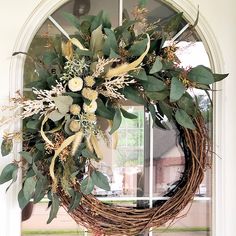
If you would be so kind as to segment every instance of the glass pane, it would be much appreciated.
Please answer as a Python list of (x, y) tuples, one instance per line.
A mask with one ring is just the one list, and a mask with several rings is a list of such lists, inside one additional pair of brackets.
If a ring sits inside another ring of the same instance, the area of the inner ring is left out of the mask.
[[(33, 86), (29, 83), (36, 80), (36, 74), (32, 72), (34, 72), (36, 67), (40, 67), (40, 60), (42, 60), (45, 53), (49, 53), (54, 52), (60, 48), (61, 44), (62, 38), (66, 39), (59, 30), (58, 30), (49, 19), (45, 21), (36, 34), (32, 42), (28, 51), (29, 57), (26, 58), (25, 68), (24, 73), (24, 88), (26, 87), (30, 88)], [(53, 19), (70, 35), (74, 35), (78, 30), (67, 21), (63, 15), (65, 12), (74, 14), (79, 17), (85, 15), (97, 15), (99, 11), (103, 10), (107, 12), (111, 21), (114, 26), (118, 26), (118, 0), (108, 1), (110, 0), (98, 0), (100, 1), (92, 0), (73, 0), (65, 4), (52, 14)], [(55, 67), (46, 69), (53, 71), (58, 72), (59, 68)], [(38, 64), (36, 65), (32, 59), (38, 58)]]
[(164, 131), (159, 128), (154, 128), (153, 131), (153, 176), (154, 196), (162, 196), (168, 191), (175, 187), (176, 181), (180, 180), (181, 174), (184, 170), (184, 155), (178, 143), (178, 139), (176, 131), (172, 129), (172, 130), (168, 131), (164, 130)]
[[(207, 236), (211, 235), (210, 229), (211, 227), (211, 201), (206, 201), (203, 200), (199, 201), (193, 201), (193, 203), (192, 204), (187, 206), (185, 210), (179, 215), (179, 219), (174, 220), (174, 222), (170, 222), (166, 223), (166, 225), (158, 229), (153, 228), (153, 236)], [(187, 214), (187, 216), (184, 215)], [(185, 217), (180, 217), (183, 216)], [(167, 227), (170, 226), (172, 227)]]
[(146, 123), (144, 115), (144, 110), (143, 106), (131, 105), (127, 105), (122, 107), (137, 116), (137, 119), (129, 119), (123, 118), (119, 130), (111, 136), (108, 134), (110, 130), (109, 124), (105, 124), (106, 120), (102, 119), (99, 120), (101, 126), (104, 130), (109, 140), (110, 145), (108, 147), (104, 142), (100, 142), (101, 149), (103, 153), (103, 160), (98, 163), (94, 163), (94, 165), (107, 175), (110, 181), (111, 191), (107, 192), (101, 189), (97, 189), (94, 193), (98, 196), (125, 196), (134, 197), (149, 196), (149, 184), (145, 185), (144, 182), (148, 183), (148, 168), (149, 168), (148, 164), (145, 160), (149, 158), (148, 153), (145, 153), (144, 128)]

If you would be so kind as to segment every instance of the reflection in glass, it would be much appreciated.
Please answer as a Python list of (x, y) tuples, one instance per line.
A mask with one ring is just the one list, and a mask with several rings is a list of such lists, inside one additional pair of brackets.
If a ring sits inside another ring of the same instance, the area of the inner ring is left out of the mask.
[(109, 139), (109, 147), (102, 140), (100, 143), (101, 149), (104, 157), (102, 161), (94, 164), (97, 167), (104, 173), (105, 173), (110, 181), (111, 191), (107, 192), (98, 188), (94, 193), (98, 196), (128, 196), (132, 197), (139, 196), (148, 196), (148, 188), (144, 186), (144, 180), (148, 181), (145, 171), (150, 166), (146, 166), (145, 158), (149, 158), (145, 155), (144, 130), (145, 121), (144, 116), (144, 108), (141, 106), (134, 105), (132, 106), (124, 106), (123, 108), (137, 116), (137, 119), (127, 119), (123, 117), (121, 125), (118, 131), (111, 136), (109, 134), (110, 128), (109, 124), (105, 125), (106, 120), (100, 118), (99, 123), (101, 127), (105, 128), (105, 133)]

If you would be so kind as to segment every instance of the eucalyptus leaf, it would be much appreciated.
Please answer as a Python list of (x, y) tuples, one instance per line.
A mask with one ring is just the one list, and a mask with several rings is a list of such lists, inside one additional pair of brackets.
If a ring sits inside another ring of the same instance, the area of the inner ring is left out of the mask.
[(3, 169), (0, 176), (0, 184), (2, 184), (6, 182), (7, 182), (12, 179), (12, 176), (15, 170), (18, 169), (18, 165), (14, 163), (9, 163), (11, 164), (6, 165)]
[(30, 176), (32, 177), (27, 178), (24, 183), (23, 187), (23, 191), (25, 199), (31, 199), (31, 197), (32, 197), (35, 190), (36, 183), (37, 181), (35, 176)]
[(170, 19), (165, 26), (164, 29), (165, 32), (170, 33), (173, 31), (179, 30), (178, 29), (178, 28), (180, 24), (183, 19), (183, 12), (179, 12), (181, 13), (178, 13), (171, 17)]
[(120, 55), (115, 52), (111, 47), (110, 50), (109, 58), (120, 58)]
[(102, 29), (103, 17), (103, 11), (100, 11), (93, 19), (91, 23), (91, 27), (90, 28), (91, 33), (93, 33), (97, 28), (101, 26), (101, 30)]
[(162, 90), (164, 91), (156, 92), (146, 92), (146, 95), (152, 100), (157, 101), (161, 101), (168, 97), (169, 95), (169, 91), (167, 90)]
[(21, 209), (24, 209), (27, 204), (29, 203), (30, 199), (26, 199), (23, 192), (23, 189), (21, 189), (18, 194), (18, 202)]
[(103, 39), (102, 25), (99, 26), (99, 27), (92, 32), (90, 42), (90, 51), (93, 52), (93, 53), (96, 58), (97, 54), (102, 57), (101, 52), (103, 51), (104, 37)]
[(148, 39), (146, 38), (140, 41), (136, 42), (130, 47), (129, 52), (132, 56), (138, 56), (142, 55), (145, 51), (147, 46)]
[(58, 97), (53, 97), (52, 99), (54, 102), (57, 108), (61, 114), (66, 114), (69, 110), (70, 106), (73, 104), (73, 100), (72, 97), (68, 96), (56, 96)]
[(166, 87), (165, 83), (162, 81), (153, 76), (148, 76), (148, 80), (146, 81), (140, 81), (141, 85), (142, 84), (146, 91), (156, 91), (160, 92), (158, 91), (163, 91)]
[(115, 114), (113, 120), (112, 127), (109, 133), (109, 134), (113, 134), (120, 126), (122, 121), (121, 110), (118, 108), (115, 109)]
[(159, 57), (156, 57), (156, 59), (149, 73), (152, 74), (156, 73), (162, 70), (163, 66), (161, 61)]
[(18, 173), (18, 169), (15, 169), (12, 174), (12, 180), (11, 184), (7, 187), (6, 191), (10, 190), (9, 189), (12, 185), (17, 179)]
[(180, 109), (178, 109), (175, 114), (175, 118), (178, 123), (185, 128), (192, 129), (190, 130), (195, 130), (196, 127), (195, 126), (193, 123), (192, 119), (191, 118), (184, 110)]
[(170, 121), (172, 120), (172, 116), (173, 110), (168, 104), (162, 101), (159, 101), (158, 104), (159, 107), (163, 113), (168, 119)]
[(126, 86), (123, 90), (123, 93), (127, 99), (129, 99), (134, 102), (138, 104), (145, 105), (146, 105), (146, 102), (139, 92), (135, 89), (129, 86), (127, 88)]
[(22, 151), (18, 153), (30, 164), (32, 164), (33, 160), (33, 158), (30, 153), (25, 151)]
[(71, 212), (79, 206), (82, 196), (82, 194), (78, 192), (74, 192), (73, 196), (71, 200), (71, 202), (69, 207), (68, 212)]
[(175, 77), (174, 76), (171, 80), (170, 98), (170, 102), (174, 102), (179, 100), (185, 92), (186, 89), (182, 82), (177, 78)]
[(112, 111), (111, 111), (106, 107), (101, 99), (97, 99), (96, 102), (97, 102), (97, 106), (96, 115), (103, 117), (110, 120), (113, 120), (114, 115)]
[(64, 18), (70, 23), (78, 29), (80, 29), (80, 26), (81, 22), (80, 21), (77, 17), (72, 14), (67, 12), (64, 12), (62, 13)]
[(66, 115), (64, 114), (63, 114), (56, 110), (53, 111), (49, 113), (48, 118), (55, 122), (60, 120)]
[(177, 103), (179, 107), (179, 108), (183, 109), (186, 113), (192, 116), (195, 116), (196, 114), (196, 110), (197, 112), (196, 106), (192, 97), (188, 93), (184, 94), (178, 101)]
[(93, 190), (94, 188), (94, 183), (91, 177), (87, 177), (83, 180), (82, 181), (80, 185), (80, 189), (82, 192), (83, 193), (86, 195), (90, 194)]
[(94, 170), (92, 173), (91, 177), (93, 181), (96, 186), (107, 191), (110, 191), (110, 187), (109, 182), (107, 176), (106, 176), (102, 173), (98, 171)]
[(83, 149), (81, 155), (82, 153), (82, 156), (89, 159), (93, 159), (98, 160), (98, 159), (95, 154), (90, 151), (87, 149)]
[(34, 203), (36, 203), (40, 202), (43, 198), (45, 194), (45, 186), (46, 184), (44, 180), (40, 178), (39, 180), (38, 178), (35, 188), (34, 199)]
[(45, 52), (43, 56), (43, 60), (46, 65), (51, 65), (59, 62), (58, 57), (58, 55), (54, 52)]
[(214, 80), (216, 82), (218, 82), (226, 78), (229, 74), (213, 74)]
[(202, 84), (207, 84), (205, 85), (211, 84), (215, 82), (213, 74), (210, 70), (210, 69), (202, 65), (199, 65), (199, 66), (192, 68), (188, 74), (189, 81), (190, 80), (194, 82)]
[(40, 129), (40, 127), (41, 121), (39, 120), (30, 120), (26, 123), (26, 127), (29, 129), (36, 130)]
[(109, 55), (111, 48), (116, 54), (118, 51), (118, 45), (117, 43), (115, 34), (113, 30), (105, 28), (104, 30), (106, 35), (107, 35), (107, 39), (106, 37), (103, 48), (103, 51), (105, 55)]
[(89, 50), (83, 50), (79, 48), (76, 48), (76, 54), (80, 56), (84, 56), (91, 57), (93, 56), (93, 52)]
[(47, 219), (47, 224), (51, 223), (51, 222), (55, 217), (56, 219), (57, 214), (59, 209), (60, 203), (59, 197), (54, 193), (53, 195), (52, 193), (52, 203), (50, 212), (49, 217), (48, 221)]
[(3, 157), (8, 155), (12, 150), (13, 146), (13, 140), (11, 139), (3, 139), (1, 146), (1, 154)]
[(148, 81), (148, 77), (145, 70), (143, 69), (139, 69), (141, 70), (136, 70), (130, 73), (130, 75), (139, 80)]
[(121, 111), (123, 116), (128, 119), (137, 119), (138, 117), (138, 116), (129, 112), (122, 108), (120, 109)]

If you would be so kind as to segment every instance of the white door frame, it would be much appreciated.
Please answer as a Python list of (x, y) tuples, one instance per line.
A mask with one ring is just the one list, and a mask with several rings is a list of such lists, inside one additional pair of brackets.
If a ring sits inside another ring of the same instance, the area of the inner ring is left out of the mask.
[[(49, 15), (69, 0), (42, 0), (27, 19), (22, 28), (16, 41), (13, 51), (27, 51), (36, 32)], [(226, 211), (225, 206), (222, 201), (224, 192), (230, 190), (222, 188), (225, 180), (224, 171), (225, 167), (223, 159), (215, 158), (215, 175), (214, 177), (215, 181), (213, 209), (213, 236), (231, 236), (230, 234), (226, 235), (225, 224), (225, 213)], [(196, 28), (208, 52), (211, 63), (213, 69), (219, 73), (225, 72), (224, 71), (222, 55), (216, 38), (213, 31), (205, 18), (200, 14), (199, 22)], [(215, 151), (219, 156), (224, 157), (226, 156), (225, 150), (228, 144), (222, 141), (227, 139), (226, 135), (223, 131), (225, 119), (224, 114), (224, 101), (223, 99), (226, 92), (224, 88), (224, 83), (217, 84), (217, 89), (222, 91), (215, 94), (215, 111), (214, 116), (215, 120), (214, 127), (216, 127), (214, 134), (214, 143)], [(22, 90), (24, 63), (24, 56), (21, 60), (14, 58), (11, 60), (10, 69), (10, 95), (14, 95), (15, 90)], [(188, 22), (192, 23), (195, 21), (197, 13), (197, 6), (193, 4), (193, 1), (187, 0), (163, 0), (163, 2), (170, 4), (173, 8), (184, 12), (184, 16)], [(16, 236), (20, 235), (20, 232), (13, 234), (6, 234), (6, 236)], [(8, 224), (8, 227), (14, 227), (15, 223), (13, 222)], [(16, 196), (11, 196), (13, 202), (17, 201)], [(233, 229), (234, 224), (228, 226)], [(20, 222), (20, 214), (18, 218)], [(194, 1), (196, 5), (197, 0)], [(211, 0), (213, 5), (215, 3)], [(15, 194), (14, 190), (12, 194)], [(8, 221), (10, 221), (9, 217)]]

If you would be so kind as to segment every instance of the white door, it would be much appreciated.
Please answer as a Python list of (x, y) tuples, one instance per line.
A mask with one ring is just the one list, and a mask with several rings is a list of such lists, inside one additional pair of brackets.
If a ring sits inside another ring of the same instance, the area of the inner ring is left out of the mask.
[[(236, 17), (234, 12), (236, 5), (235, 0), (228, 0), (224, 2), (211, 0), (206, 1), (202, 0), (184, 0), (180, 1), (174, 0), (168, 0), (174, 7), (185, 12), (186, 18), (192, 22), (195, 16), (197, 5), (199, 5), (201, 15), (198, 26), (201, 36), (209, 50), (213, 66), (217, 72), (230, 73), (230, 76), (225, 80), (223, 84), (218, 85), (219, 92), (216, 93), (215, 116), (215, 151), (220, 158), (216, 157), (216, 173), (214, 177), (215, 181), (214, 212), (213, 216), (214, 230), (214, 236), (229, 236), (234, 235), (234, 213), (236, 209), (236, 203), (234, 199), (236, 191), (233, 186), (236, 179), (236, 172), (234, 169), (236, 165), (236, 158), (234, 158), (234, 140), (236, 140), (236, 126), (234, 120), (236, 113), (236, 107), (234, 104), (234, 90), (236, 83), (236, 69), (235, 65), (236, 57), (235, 35), (236, 37), (235, 23)], [(0, 104), (6, 104), (10, 94), (13, 95), (16, 90), (21, 88), (22, 80), (22, 64), (15, 61), (11, 56), (12, 52), (21, 50), (25, 51), (36, 31), (45, 18), (65, 1), (60, 0), (25, 0), (19, 1), (11, 0), (5, 1), (1, 0), (0, 13), (0, 26), (1, 32), (0, 49)], [(16, 197), (17, 195), (18, 187), (16, 186), (5, 195), (5, 186), (0, 186), (0, 236), (17, 236), (21, 234), (20, 223), (21, 216)], [(6, 163), (12, 161), (8, 156), (0, 159), (0, 171)]]

